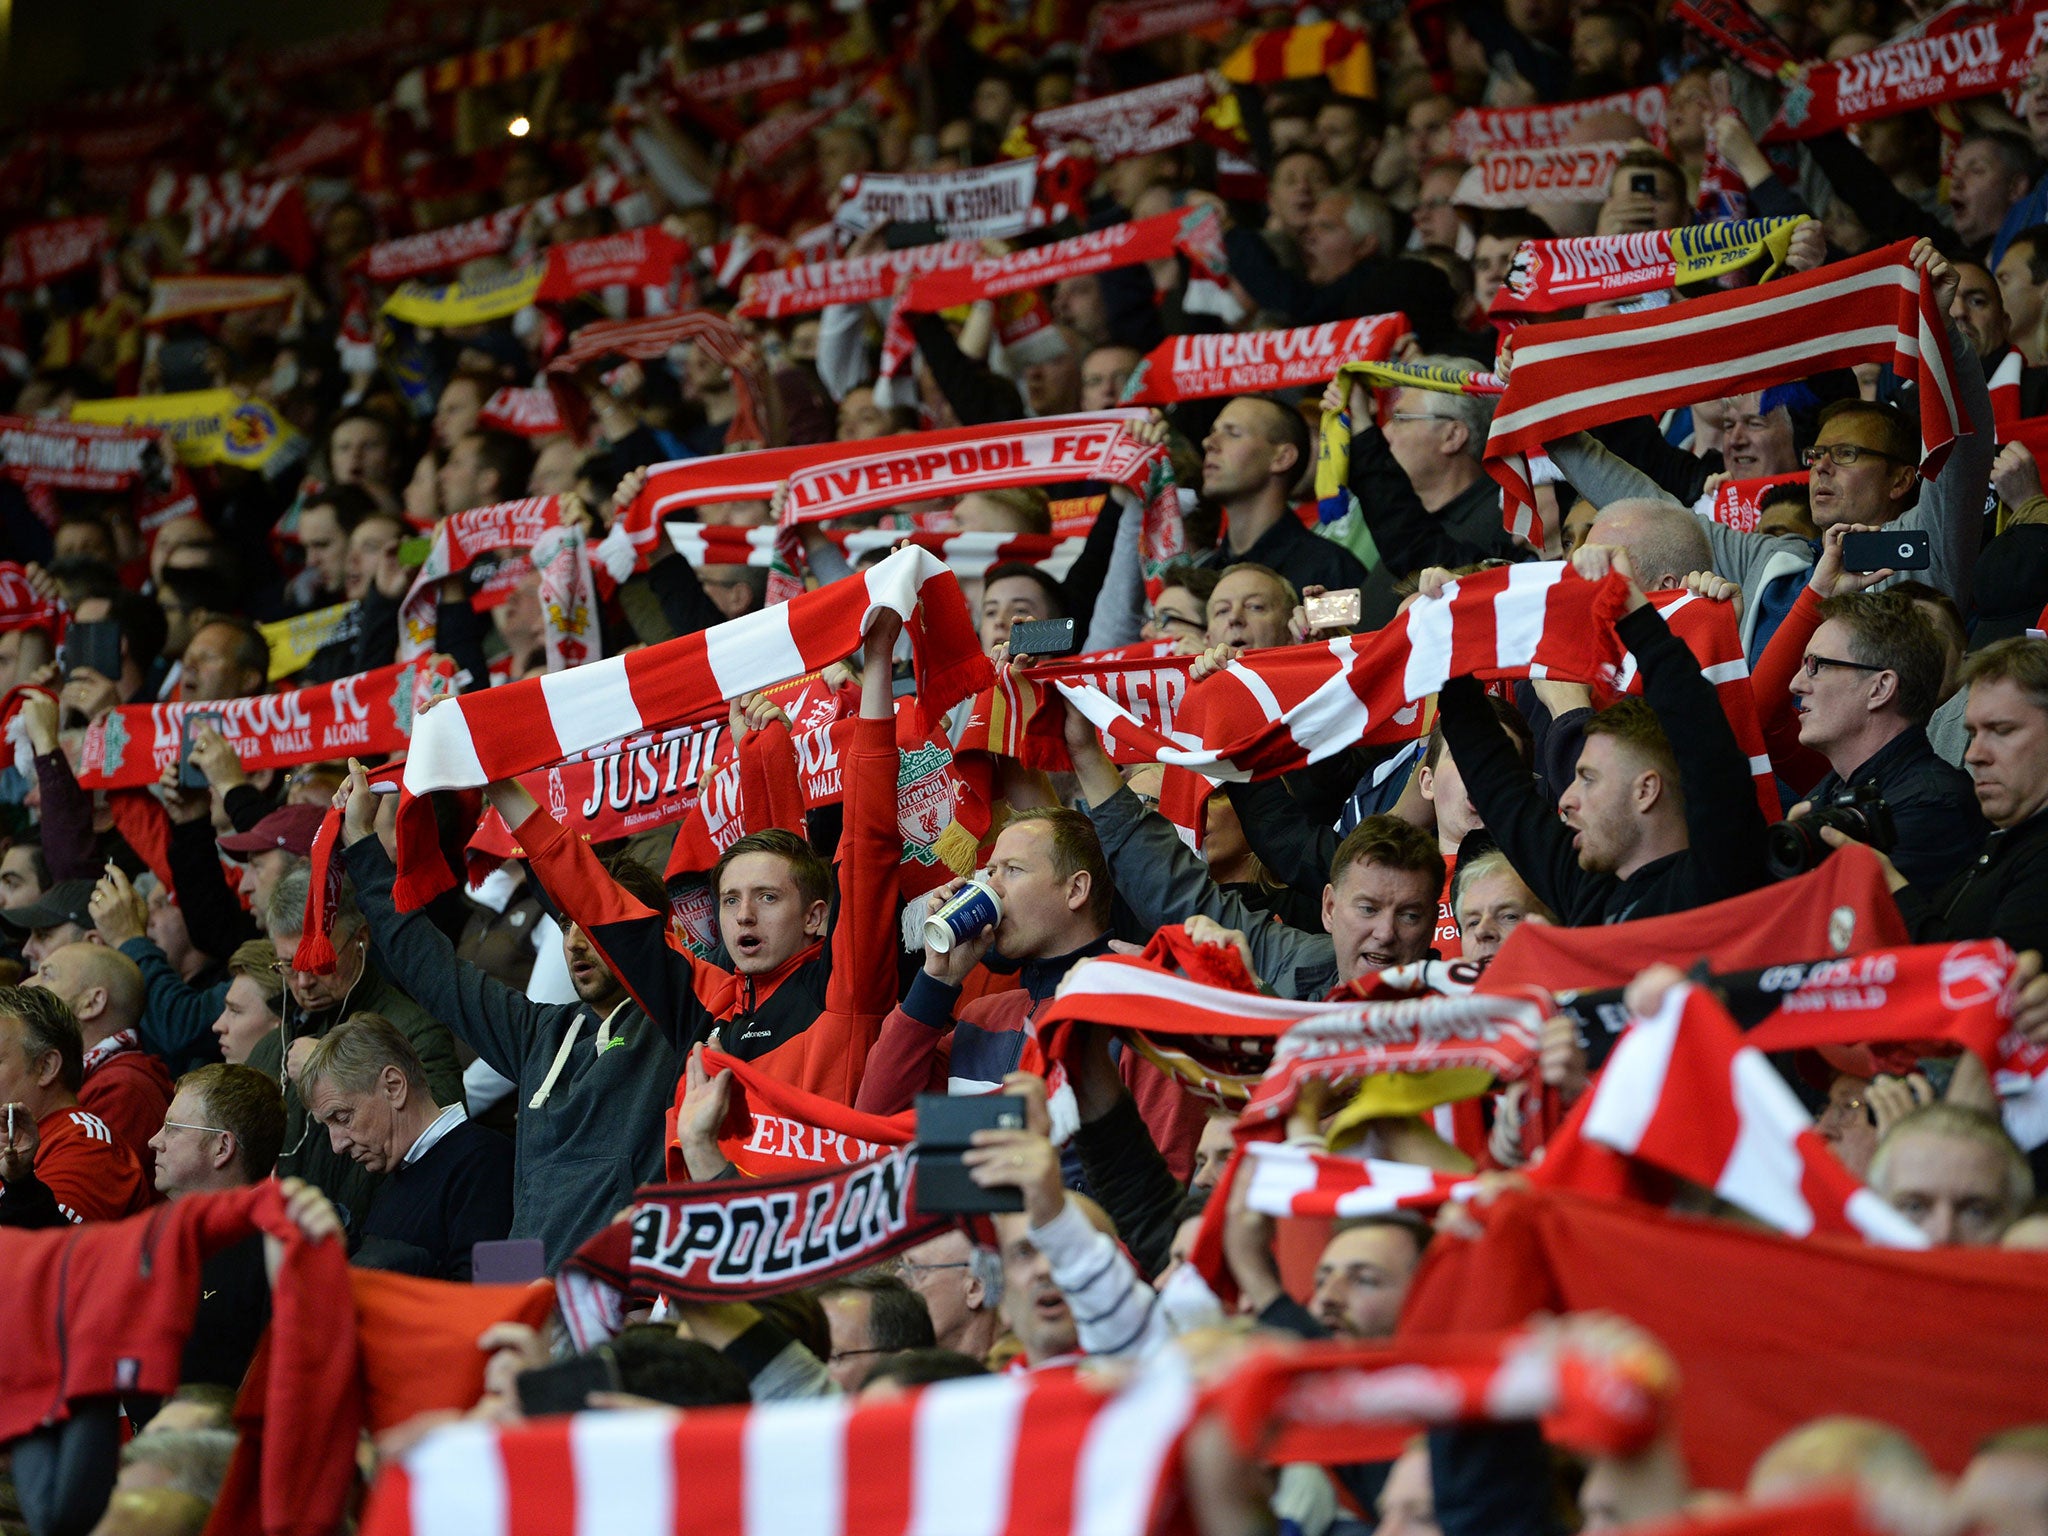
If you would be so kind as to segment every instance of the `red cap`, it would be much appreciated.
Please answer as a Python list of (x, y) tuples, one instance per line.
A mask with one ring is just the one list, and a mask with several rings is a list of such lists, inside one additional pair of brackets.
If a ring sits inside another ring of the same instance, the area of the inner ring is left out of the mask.
[(218, 845), (222, 851), (238, 859), (245, 859), (262, 851), (281, 850), (300, 856), (308, 855), (324, 814), (320, 806), (301, 804), (289, 804), (272, 811), (247, 832), (220, 837)]

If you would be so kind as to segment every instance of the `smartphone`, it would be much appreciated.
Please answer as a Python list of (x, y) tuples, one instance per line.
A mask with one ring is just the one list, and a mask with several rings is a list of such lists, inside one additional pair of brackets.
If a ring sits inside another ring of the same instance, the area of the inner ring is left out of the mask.
[(1041, 659), (1074, 654), (1078, 648), (1075, 620), (1069, 618), (1052, 620), (1020, 622), (1012, 625), (1009, 635), (1009, 652), (1011, 656), (1026, 655)]
[(1890, 530), (1884, 531), (1846, 534), (1842, 542), (1844, 569), (1849, 572), (1864, 573), (1882, 570), (1925, 570), (1931, 567), (1931, 540), (1928, 532), (1921, 530)]
[(562, 1362), (520, 1373), (515, 1381), (522, 1413), (529, 1417), (583, 1412), (591, 1392), (614, 1392), (619, 1390), (619, 1375), (615, 1359), (608, 1347), (600, 1346), (590, 1352)]
[(479, 1240), (472, 1247), (472, 1284), (525, 1284), (545, 1277), (545, 1253), (543, 1240), (538, 1239)]
[(179, 788), (201, 791), (209, 789), (209, 782), (204, 773), (191, 759), (196, 730), (203, 724), (210, 726), (216, 733), (220, 732), (224, 717), (217, 712), (195, 711), (184, 716), (181, 727), (180, 764), (178, 780)]
[(1308, 627), (1313, 631), (1347, 628), (1359, 624), (1362, 614), (1361, 589), (1353, 588), (1328, 592), (1306, 599), (1304, 605)]
[(956, 1096), (925, 1094), (916, 1097), (916, 1133), (918, 1152), (914, 1203), (920, 1212), (936, 1214), (1014, 1212), (1024, 1209), (1022, 1191), (1012, 1187), (982, 1188), (974, 1183), (962, 1159), (975, 1131), (1024, 1128), (1025, 1100), (1015, 1095)]
[(1658, 194), (1656, 173), (1652, 171), (1636, 171), (1631, 173), (1629, 189), (1632, 194), (1653, 197)]
[(122, 671), (120, 626), (114, 619), (72, 623), (67, 631), (64, 646), (65, 673), (67, 677), (81, 668), (88, 668), (110, 681), (118, 681)]
[(891, 220), (884, 227), (883, 242), (886, 249), (895, 250), (905, 249), (937, 243), (946, 237), (939, 223), (931, 221), (909, 221)]

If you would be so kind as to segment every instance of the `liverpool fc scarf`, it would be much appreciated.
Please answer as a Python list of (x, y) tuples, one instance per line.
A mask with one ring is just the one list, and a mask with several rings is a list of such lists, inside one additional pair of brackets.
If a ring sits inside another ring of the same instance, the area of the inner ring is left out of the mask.
[(737, 408), (726, 438), (731, 446), (768, 442), (767, 381), (748, 365), (750, 353), (746, 338), (726, 319), (710, 311), (688, 310), (653, 318), (599, 321), (576, 330), (563, 354), (548, 364), (548, 379), (566, 416), (579, 420), (586, 408), (579, 392), (567, 387), (568, 376), (611, 355), (646, 361), (664, 356), (679, 344), (702, 346), (733, 372)]
[(416, 703), (432, 696), (430, 689), (446, 683), (447, 663), (437, 673), (422, 663), (407, 662), (288, 692), (205, 702), (121, 706), (102, 717), (87, 730), (77, 771), (80, 787), (96, 790), (155, 785), (164, 768), (179, 760), (186, 716), (210, 715), (246, 770), (253, 771), (335, 759), (404, 751), (414, 725)]
[(1370, 45), (1364, 34), (1340, 23), (1326, 21), (1261, 31), (1228, 55), (1220, 66), (1223, 76), (1234, 83), (1266, 85), (1299, 78), (1320, 78), (1327, 81), (1331, 90), (1342, 95), (1368, 98), (1377, 96)]
[(1531, 1175), (1539, 1186), (1621, 1197), (1638, 1191), (1638, 1167), (1673, 1176), (1707, 1189), (1791, 1237), (1827, 1233), (1900, 1248), (1925, 1248), (1928, 1240), (1912, 1223), (1859, 1183), (1819, 1137), (1795, 1095), (1756, 1048), (1747, 1044), (1723, 1006), (1701, 987), (1684, 985), (1670, 989), (1655, 1015), (1633, 1021)]
[(579, 184), (531, 203), (516, 205), (460, 223), (374, 244), (358, 260), (365, 275), (378, 284), (392, 283), (455, 267), (474, 258), (508, 251), (528, 223), (545, 227), (596, 208), (614, 206), (633, 193), (630, 180), (609, 166), (601, 167)]
[(1455, 189), (1454, 200), (1459, 206), (1481, 208), (1522, 208), (1545, 202), (1603, 202), (1608, 195), (1615, 168), (1630, 146), (1618, 140), (1597, 143), (1535, 147), (1503, 145), (1482, 149)]
[[(1356, 358), (1340, 364), (1332, 376), (1347, 402), (1354, 379), (1376, 389), (1410, 388), (1450, 393), (1497, 396), (1506, 388), (1499, 376), (1473, 367), (1427, 363), (1394, 363)], [(1328, 523), (1343, 517), (1350, 502), (1348, 486), (1353, 424), (1347, 411), (1322, 414), (1314, 486), (1321, 521)]]
[(547, 437), (570, 432), (571, 427), (552, 391), (544, 388), (506, 386), (498, 389), (483, 406), (478, 419), (481, 425), (527, 438)]
[(889, 1401), (849, 1396), (690, 1410), (684, 1414), (600, 1413), (537, 1419), (518, 1425), (454, 1424), (435, 1431), (404, 1457), (386, 1460), (363, 1514), (362, 1536), (522, 1536), (541, 1510), (548, 1529), (624, 1530), (635, 1524), (684, 1536), (892, 1536), (908, 1531), (984, 1532), (991, 1536), (1145, 1536), (1155, 1505), (1180, 1507), (1175, 1457), (1197, 1401), (1185, 1368), (1166, 1361), (1117, 1389), (1064, 1369), (941, 1383)]
[[(58, 601), (44, 597), (29, 580), (24, 567), (13, 562), (0, 562), (0, 633), (31, 629), (43, 630), (55, 637), (62, 631), (64, 609)], [(10, 690), (9, 699), (14, 698), (14, 691)]]
[(1234, 96), (1227, 95), (1219, 102), (1206, 76), (1196, 74), (1032, 113), (1020, 124), (1005, 147), (1024, 153), (1085, 143), (1100, 163), (1176, 148), (1199, 139), (1224, 146), (1243, 147), (1244, 135)]
[(160, 276), (150, 279), (150, 304), (142, 319), (145, 327), (158, 327), (198, 316), (277, 306), (295, 306), (303, 290), (302, 282), (293, 276), (230, 275)]
[(1692, 299), (1667, 310), (1546, 325), (1517, 349), (1513, 374), (1492, 424), (1486, 466), (1505, 489), (1510, 529), (1524, 538), (1539, 534), (1526, 455), (1546, 442), (1627, 416), (1657, 413), (1714, 392), (1739, 393), (1866, 361), (1884, 362), (1918, 386), (1923, 446), (1922, 475), (1937, 473), (1955, 436), (1966, 427), (1954, 382), (1945, 318), (1935, 304), (1931, 282), (1907, 260), (1909, 246), (1903, 242), (1756, 289)]
[(1651, 142), (1661, 148), (1665, 142), (1667, 87), (1653, 85), (1582, 101), (1523, 107), (1462, 109), (1452, 120), (1451, 127), (1456, 154), (1468, 160), (1476, 159), (1481, 151), (1499, 148), (1545, 148), (1562, 144), (1578, 121), (1592, 114), (1618, 111), (1627, 113), (1640, 123)]
[(1777, 114), (1762, 139), (1767, 143), (1799, 140), (1914, 109), (2014, 90), (2023, 84), (2042, 35), (2043, 11), (2031, 9), (2012, 15), (1980, 15), (1945, 31), (1912, 36), (1831, 63), (1802, 64), (1791, 78)]
[(1806, 485), (1810, 478), (1806, 471), (1795, 471), (1780, 475), (1737, 480), (1724, 480), (1714, 493), (1710, 514), (1714, 521), (1742, 532), (1755, 532), (1759, 526), (1764, 495), (1778, 486), (1790, 484)]
[(1314, 1218), (1335, 1219), (1384, 1214), (1397, 1210), (1434, 1211), (1446, 1203), (1469, 1199), (1478, 1187), (1476, 1181), (1415, 1164), (1326, 1154), (1288, 1143), (1255, 1142), (1247, 1144), (1247, 1161), (1240, 1171), (1248, 1209), (1278, 1218)]
[(1187, 34), (1216, 35), (1225, 24), (1244, 15), (1249, 8), (1247, 0), (1110, 0), (1090, 8), (1084, 52), (1089, 55), (1121, 52), (1162, 38)]
[[(995, 564), (1017, 561), (1036, 565), (1057, 580), (1063, 579), (1085, 545), (1083, 535), (918, 531), (875, 527), (871, 529), (827, 529), (823, 532), (855, 562), (869, 554), (909, 544), (924, 549), (939, 558), (964, 581), (982, 579)], [(778, 559), (782, 530), (771, 527), (741, 527), (672, 522), (665, 526), (674, 549), (693, 565), (747, 565), (772, 568)]]
[(437, 629), (436, 612), (440, 582), (468, 570), (479, 558), (500, 550), (530, 551), (544, 531), (560, 525), (560, 497), (548, 496), (496, 503), (451, 515), (436, 525), (428, 555), (401, 604), (397, 656), (403, 662), (433, 651)]
[(1804, 218), (1711, 223), (1635, 234), (1524, 241), (1516, 251), (1489, 313), (1494, 315), (1546, 313), (1577, 305), (1616, 299), (1711, 280), (1768, 259), (1757, 281), (1775, 277), (1784, 260), (1793, 232)]
[(1405, 315), (1395, 313), (1280, 331), (1223, 332), (1172, 336), (1141, 360), (1126, 386), (1125, 404), (1167, 404), (1181, 401), (1322, 384), (1340, 365), (1357, 361), (1384, 361), (1408, 327)]

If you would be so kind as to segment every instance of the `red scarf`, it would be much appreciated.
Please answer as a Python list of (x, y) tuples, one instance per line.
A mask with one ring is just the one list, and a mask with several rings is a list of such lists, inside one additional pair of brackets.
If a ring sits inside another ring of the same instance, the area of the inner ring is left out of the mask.
[(1780, 485), (1809, 483), (1810, 475), (1804, 470), (1779, 475), (1737, 480), (1724, 480), (1714, 493), (1711, 515), (1715, 521), (1742, 532), (1755, 532), (1759, 524), (1764, 494)]
[(1165, 404), (1194, 399), (1321, 384), (1343, 363), (1361, 360), (1386, 361), (1395, 343), (1409, 330), (1405, 315), (1396, 313), (1280, 331), (1265, 330), (1179, 335), (1164, 341), (1141, 361), (1126, 387), (1125, 404)]
[(1967, 426), (1956, 393), (1945, 318), (1936, 306), (1931, 283), (1907, 261), (1908, 243), (1900, 243), (1753, 289), (1690, 300), (1666, 310), (1546, 325), (1516, 350), (1514, 372), (1492, 422), (1486, 466), (1504, 488), (1511, 530), (1526, 538), (1536, 532), (1535, 505), (1525, 455), (1560, 437), (1632, 415), (1651, 414), (1698, 399), (1705, 386), (1738, 394), (1864, 361), (1882, 361), (1919, 386), (1924, 476), (1936, 474), (1954, 437)]
[(85, 735), (77, 775), (80, 786), (88, 790), (147, 787), (156, 783), (164, 768), (179, 759), (185, 717), (199, 712), (218, 716), (217, 726), (247, 771), (404, 751), (413, 728), (416, 708), (447, 682), (451, 668), (445, 660), (434, 667), (410, 661), (287, 692), (207, 702), (120, 706), (95, 722)]
[[(65, 610), (59, 601), (46, 598), (30, 583), (24, 567), (13, 562), (0, 562), (0, 633), (31, 629), (41, 630), (51, 635), (53, 640), (61, 636), (64, 626)], [(18, 707), (18, 687), (7, 695), (10, 704)], [(14, 708), (8, 708), (6, 715), (10, 719)]]
[(892, 313), (884, 343), (881, 370), (887, 376), (901, 371), (913, 347), (905, 317), (911, 313), (932, 313), (1068, 279), (1184, 254), (1200, 269), (1212, 275), (1227, 271), (1220, 222), (1213, 208), (1204, 206), (1116, 224), (1069, 239), (970, 262), (914, 278)]
[(1248, 0), (1112, 0), (1090, 7), (1085, 53), (1105, 54), (1123, 51), (1164, 38), (1208, 30), (1212, 35), (1226, 23), (1243, 16), (1249, 8)]
[(1722, 49), (1756, 75), (1773, 80), (1788, 80), (1800, 68), (1782, 40), (1740, 0), (1674, 0), (1671, 14)]
[(95, 215), (27, 225), (12, 232), (0, 247), (0, 290), (38, 287), (97, 262), (108, 248), (110, 226), (107, 217)]
[(1835, 851), (1815, 871), (1689, 911), (1602, 927), (1570, 928), (1547, 924), (1521, 924), (1511, 933), (1480, 982), (1482, 990), (1521, 985), (1543, 986), (1554, 992), (1624, 987), (1645, 966), (1664, 961), (1685, 970), (1703, 960), (1725, 970), (1748, 970), (1910, 944), (1910, 935), (1889, 894), (1874, 853), (1858, 843)]
[(1636, 1019), (1622, 1035), (1590, 1090), (1579, 1100), (1530, 1177), (1537, 1185), (1615, 1197), (1642, 1196), (1641, 1168), (1676, 1177), (1706, 1188), (1788, 1235), (1801, 1238), (1818, 1233), (1861, 1238), (1891, 1248), (1925, 1248), (1928, 1240), (1908, 1220), (1860, 1184), (1822, 1141), (1796, 1097), (1757, 1048), (1746, 1043), (1726, 1009), (1705, 989), (1689, 985), (1672, 988), (1655, 1016)]
[(858, 650), (868, 617), (885, 606), (904, 618), (916, 658), (919, 718), (925, 728), (991, 677), (954, 575), (922, 550), (905, 550), (866, 570), (772, 608), (567, 673), (531, 678), (451, 700), (421, 717), (406, 763), (397, 901), (410, 911), (454, 884), (454, 874), (436, 860), (408, 868), (406, 825), (413, 826), (411, 847), (431, 847), (432, 808), (415, 798), (433, 790), (471, 787), (533, 771), (618, 740), (718, 716), (727, 700), (819, 669)]
[(1762, 142), (1775, 143), (1808, 138), (1858, 123), (1930, 106), (2001, 93), (2021, 87), (2042, 37), (2042, 13), (2036, 8), (2013, 15), (1964, 14), (1947, 30), (1909, 37), (1830, 63), (1800, 65)]
[(216, 244), (241, 233), (277, 248), (293, 270), (305, 270), (312, 264), (317, 246), (300, 183), (295, 180), (245, 180), (239, 173), (229, 172), (217, 177), (181, 174), (162, 170), (138, 199), (144, 217), (155, 219), (182, 212), (190, 223), (184, 254), (200, 257)]
[(1207, 76), (1196, 74), (1032, 113), (1014, 133), (1036, 150), (1085, 144), (1097, 160), (1105, 164), (1125, 158), (1167, 150), (1200, 140), (1224, 147), (1243, 148), (1243, 132), (1226, 126)]
[(445, 578), (467, 571), (477, 559), (500, 550), (530, 551), (543, 532), (560, 525), (560, 497), (545, 496), (496, 503), (456, 513), (436, 524), (428, 554), (401, 604), (397, 656), (403, 662), (433, 652), (437, 634), (438, 587)]
[[(1958, 1473), (1990, 1434), (2040, 1416), (2040, 1382), (2048, 1377), (2048, 1337), (2037, 1323), (2048, 1311), (2048, 1269), (2036, 1254), (1958, 1247), (1909, 1252), (1827, 1237), (1796, 1241), (1740, 1224), (1539, 1190), (1476, 1209), (1486, 1233), (1476, 1242), (1442, 1238), (1426, 1253), (1401, 1319), (1401, 1340), (1522, 1325), (1533, 1313), (1596, 1310), (1616, 1312), (1650, 1330), (1676, 1358), (1685, 1387), (1678, 1427), (1687, 1468), (1701, 1487), (1741, 1489), (1757, 1456), (1784, 1433), (1823, 1414), (1876, 1417), (1906, 1433), (1944, 1473)], [(1893, 1319), (1911, 1319), (1912, 1348), (1881, 1347)]]
[(893, 296), (905, 275), (941, 270), (973, 262), (982, 252), (975, 241), (953, 240), (849, 258), (825, 260), (792, 267), (749, 273), (740, 283), (739, 300), (733, 312), (736, 317), (776, 319), (820, 310), (832, 305), (869, 302)]
[(1074, 170), (1086, 165), (1056, 150), (1046, 154), (946, 171), (895, 173), (863, 173), (846, 178), (834, 216), (835, 227), (849, 238), (888, 222), (937, 224), (949, 238), (959, 240), (1009, 239), (1056, 222), (1079, 210), (1072, 183)]
[[(137, 487), (149, 472), (152, 447), (161, 443), (156, 434), (134, 427), (0, 416), (0, 477), (23, 485), (103, 492), (126, 491)], [(168, 463), (170, 455), (158, 449), (159, 463)], [(20, 570), (11, 564), (0, 569)]]
[(1563, 144), (1579, 120), (1595, 113), (1622, 111), (1637, 119), (1654, 145), (1664, 146), (1668, 92), (1661, 84), (1581, 101), (1525, 107), (1463, 109), (1452, 120), (1451, 126), (1456, 153), (1470, 161), (1483, 150), (1495, 148), (1543, 148)]
[(675, 83), (679, 94), (704, 102), (726, 101), (758, 91), (788, 91), (820, 79), (827, 63), (823, 49), (808, 43), (755, 54), (683, 75)]
[(552, 391), (542, 388), (523, 388), (507, 386), (498, 389), (484, 405), (478, 417), (480, 425), (526, 437), (546, 437), (571, 431)]
[(1509, 272), (1488, 314), (1495, 316), (1547, 313), (1573, 306), (1668, 290), (1703, 267), (1715, 266), (1717, 252), (1728, 262), (1765, 256), (1764, 240), (1793, 221), (1777, 219), (1714, 223), (1682, 229), (1544, 240), (1524, 240), (1516, 249)]
[(1873, 951), (1851, 958), (1773, 967), (1756, 978), (1762, 991), (1776, 1003), (1773, 1015), (1744, 1036), (1744, 1045), (1765, 1053), (1818, 1046), (1902, 1042), (1928, 1047), (1912, 1054), (1934, 1054), (1944, 1047), (1961, 1046), (1995, 1068), (2011, 1019), (2010, 985), (2016, 956), (2002, 941), (1984, 940)]
[(1345, 1218), (1403, 1210), (1434, 1211), (1447, 1202), (1468, 1200), (1478, 1188), (1477, 1182), (1423, 1166), (1377, 1159), (1328, 1155), (1286, 1143), (1248, 1142), (1248, 1159), (1239, 1176), (1245, 1179), (1247, 1208), (1277, 1218)]

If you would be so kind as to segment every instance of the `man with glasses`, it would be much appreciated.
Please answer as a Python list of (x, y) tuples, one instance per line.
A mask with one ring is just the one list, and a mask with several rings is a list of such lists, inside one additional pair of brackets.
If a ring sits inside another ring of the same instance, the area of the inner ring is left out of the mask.
[(1792, 815), (1829, 806), (1856, 787), (1872, 786), (1888, 806), (1897, 836), (1890, 857), (1907, 879), (1932, 889), (1959, 871), (1973, 855), (1988, 828), (1975, 800), (1970, 777), (1936, 755), (1924, 728), (1938, 701), (1946, 657), (1940, 635), (1916, 605), (1902, 594), (1881, 595), (1857, 590), (1868, 578), (1842, 571), (1840, 550), (1849, 529), (1837, 524), (1824, 536), (1822, 557), (1804, 594), (1771, 647), (1774, 660), (1806, 637), (1789, 688), (1800, 746), (1826, 760), (1827, 772), (1809, 787), (1793, 762), (1779, 765), (1795, 788), (1804, 788), (1804, 802)]
[[(213, 1064), (183, 1075), (152, 1145), (157, 1193), (172, 1201), (197, 1193), (231, 1190), (269, 1178), (286, 1132), (283, 1105), (277, 1082), (246, 1066)], [(180, 1368), (181, 1383), (213, 1383), (238, 1387), (271, 1314), (261, 1235), (215, 1252), (201, 1267), (201, 1297)]]
[[(1353, 437), (1347, 491), (1356, 501), (1381, 559), (1362, 587), (1361, 627), (1376, 628), (1392, 621), (1400, 608), (1396, 582), (1431, 566), (1461, 568), (1489, 559), (1526, 560), (1531, 552), (1517, 545), (1504, 526), (1499, 489), (1482, 467), (1494, 402), (1484, 397), (1405, 388), (1394, 391), (1384, 431), (1376, 423), (1372, 391), (1355, 381), (1346, 397), (1333, 384), (1322, 399), (1325, 413), (1340, 412)], [(1455, 358), (1422, 358), (1422, 362), (1454, 367), (1469, 366)]]
[(924, 1298), (937, 1345), (983, 1361), (1004, 1328), (999, 1314), (1003, 1285), (1002, 1257), (993, 1250), (976, 1244), (962, 1231), (952, 1229), (904, 1251), (898, 1267), (905, 1283)]

